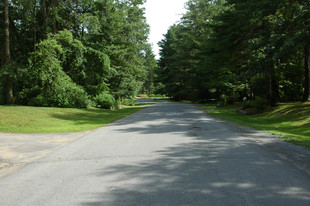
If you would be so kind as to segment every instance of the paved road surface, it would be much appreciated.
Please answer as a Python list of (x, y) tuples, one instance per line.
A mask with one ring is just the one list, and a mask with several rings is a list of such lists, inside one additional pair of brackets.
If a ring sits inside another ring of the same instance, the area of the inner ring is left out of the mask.
[(80, 205), (84, 206), (103, 205), (119, 206), (136, 205), (208, 205), (213, 206), (220, 205), (239, 206), (246, 205), (283, 206), (287, 205), (306, 206), (310, 205), (310, 177), (308, 173), (295, 167), (292, 163), (281, 158), (270, 148), (257, 143), (253, 137), (223, 122), (214, 119), (205, 114), (200, 110), (186, 104), (164, 103), (159, 103), (129, 117), (97, 130), (41, 159), (27, 165), (18, 171), (0, 180), (0, 205), (10, 206), (29, 205)]
[(84, 131), (86, 132), (64, 133), (50, 133), (46, 134), (14, 133), (0, 133), (0, 178), (20, 168), (24, 165), (43, 157), (61, 147), (82, 137), (91, 132), (92, 131)]

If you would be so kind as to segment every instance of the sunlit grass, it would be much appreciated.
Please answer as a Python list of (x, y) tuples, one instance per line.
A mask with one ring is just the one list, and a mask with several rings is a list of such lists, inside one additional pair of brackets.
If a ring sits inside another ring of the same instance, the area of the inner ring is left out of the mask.
[(215, 116), (241, 125), (268, 132), (269, 133), (278, 135), (283, 136), (282, 139), (300, 145), (310, 148), (310, 105), (303, 104), (299, 103), (282, 103), (277, 106), (264, 113), (253, 115), (243, 115), (238, 113), (230, 108), (228, 109), (224, 108), (211, 110), (207, 110), (207, 112)]
[(151, 103), (135, 103), (135, 106), (138, 107), (143, 107), (155, 105)]
[(0, 106), (0, 132), (25, 133), (44, 133), (75, 132), (91, 130), (101, 127), (143, 109), (143, 107), (131, 107), (115, 110), (98, 109), (94, 108), (90, 109), (58, 108), (40, 107), (15, 106)]

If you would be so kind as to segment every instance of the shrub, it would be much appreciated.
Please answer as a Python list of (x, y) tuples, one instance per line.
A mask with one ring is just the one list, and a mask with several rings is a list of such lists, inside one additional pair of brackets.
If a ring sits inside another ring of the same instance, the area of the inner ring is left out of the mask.
[(116, 100), (114, 103), (114, 109), (120, 109), (121, 108), (121, 104), (119, 100)]
[(134, 106), (135, 104), (135, 99), (131, 98), (132, 99), (125, 99), (122, 103), (123, 105)]
[(89, 102), (88, 98), (86, 93), (82, 87), (75, 84), (69, 77), (65, 76), (60, 76), (51, 86), (50, 84), (50, 89), (45, 89), (39, 90), (40, 94), (32, 98), (31, 99), (28, 103), (28, 105), (35, 106), (49, 106), (56, 107), (73, 108), (71, 107), (78, 108), (85, 108), (88, 106)]
[(226, 100), (226, 103), (229, 104), (234, 104), (235, 100), (236, 99), (232, 96), (228, 96)]
[(243, 109), (247, 109), (252, 108), (258, 110), (256, 111), (261, 111), (266, 109), (268, 106), (268, 100), (264, 98), (260, 97), (256, 97), (256, 99), (248, 102), (245, 102), (243, 105)]
[(95, 106), (99, 108), (111, 109), (113, 108), (115, 104), (115, 100), (113, 96), (107, 92), (104, 92), (98, 95), (94, 98)]
[(220, 101), (218, 101), (216, 106), (219, 107), (227, 105), (226, 104), (226, 102), (222, 100)]
[(221, 96), (217, 104), (217, 106), (225, 106), (227, 103), (227, 96), (225, 95), (221, 95)]
[(28, 105), (33, 106), (49, 106), (47, 101), (43, 95), (41, 94), (39, 94), (39, 95), (33, 98), (29, 101)]
[(151, 94), (147, 96), (152, 97), (160, 97), (165, 98), (166, 97), (165, 93), (164, 95), (158, 94)]
[(24, 88), (19, 93), (17, 100), (19, 103), (26, 104), (33, 106), (41, 106), (64, 107), (71, 107), (84, 108), (88, 106), (89, 101), (84, 88), (76, 84), (67, 74), (63, 69), (62, 64), (62, 58), (64, 54), (64, 49), (55, 39), (49, 38), (37, 44), (37, 51), (31, 55), (29, 67), (23, 72), (24, 76)]
[(51, 101), (51, 105), (57, 106), (60, 107), (69, 107), (84, 108), (88, 106), (89, 101), (86, 93), (84, 89), (80, 86), (76, 84), (67, 76), (58, 81), (54, 87), (56, 93), (52, 96)]

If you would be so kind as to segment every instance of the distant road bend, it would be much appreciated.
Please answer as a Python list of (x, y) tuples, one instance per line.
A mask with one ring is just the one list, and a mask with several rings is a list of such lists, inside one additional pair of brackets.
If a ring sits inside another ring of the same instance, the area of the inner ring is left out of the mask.
[(310, 177), (308, 173), (294, 166), (291, 162), (279, 157), (270, 147), (266, 147), (257, 142), (251, 134), (209, 116), (199, 109), (187, 104), (169, 103), (157, 103), (153, 106), (145, 109), (110, 125), (96, 130), (73, 142), (59, 149), (47, 156), (27, 165), (16, 172), (0, 180), (0, 205), (7, 206), (30, 205), (79, 205), (83, 206), (106, 205), (110, 206), (153, 205), (164, 205), (227, 206), (310, 206)]

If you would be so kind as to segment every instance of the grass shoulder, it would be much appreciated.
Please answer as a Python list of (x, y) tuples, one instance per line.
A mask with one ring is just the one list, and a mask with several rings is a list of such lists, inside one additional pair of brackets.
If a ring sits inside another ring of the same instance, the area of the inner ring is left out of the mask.
[(53, 133), (76, 132), (91, 130), (99, 128), (136, 112), (144, 108), (145, 105), (139, 105), (137, 106), (125, 107), (121, 109), (114, 110), (93, 108), (86, 109), (64, 108), (39, 107), (21, 106), (0, 106), (0, 132), (15, 133)]
[(282, 139), (295, 144), (304, 146), (310, 149), (310, 105), (294, 102), (289, 103), (279, 103), (277, 107), (270, 108), (264, 112), (259, 114), (248, 115), (244, 115), (237, 113), (235, 109), (240, 108), (238, 104), (229, 106), (207, 108), (202, 106), (199, 107), (206, 108), (207, 113), (225, 120), (233, 122), (237, 124), (280, 136)]

